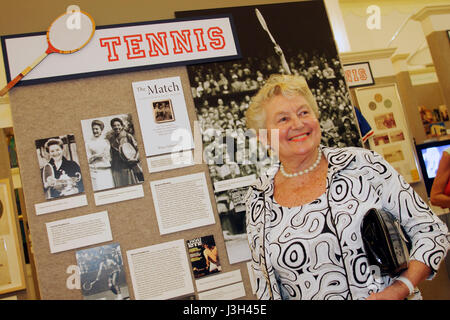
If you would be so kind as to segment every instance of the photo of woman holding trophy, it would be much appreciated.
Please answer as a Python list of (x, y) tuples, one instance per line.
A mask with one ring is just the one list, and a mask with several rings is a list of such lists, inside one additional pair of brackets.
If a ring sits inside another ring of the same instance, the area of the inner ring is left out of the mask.
[(84, 187), (79, 164), (77, 163), (78, 159), (74, 137), (73, 135), (63, 136), (37, 140), (36, 143), (37, 153), (40, 164), (43, 186), (46, 199), (52, 199), (84, 192)]

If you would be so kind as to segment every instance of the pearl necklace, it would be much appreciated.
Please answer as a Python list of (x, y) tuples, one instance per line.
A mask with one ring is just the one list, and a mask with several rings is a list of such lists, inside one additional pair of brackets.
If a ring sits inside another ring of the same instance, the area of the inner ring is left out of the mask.
[(321, 150), (319, 149), (318, 151), (318, 155), (316, 161), (308, 168), (295, 173), (290, 174), (285, 172), (283, 164), (281, 162), (280, 170), (283, 175), (288, 178), (290, 178), (303, 175), (304, 174), (312, 171), (317, 167), (321, 160), (322, 154)]

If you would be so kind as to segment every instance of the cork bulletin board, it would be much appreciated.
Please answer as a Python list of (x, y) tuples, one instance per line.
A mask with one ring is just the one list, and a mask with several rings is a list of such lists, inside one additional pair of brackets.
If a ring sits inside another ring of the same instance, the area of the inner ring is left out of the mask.
[[(245, 263), (229, 265), (227, 259), (220, 223), (161, 236), (156, 219), (150, 186), (150, 181), (202, 172), (206, 174), (209, 191), (212, 195), (212, 188), (206, 165), (201, 164), (173, 170), (149, 174), (145, 159), (141, 133), (131, 85), (132, 82), (179, 76), (183, 85), (189, 119), (193, 128), (196, 116), (189, 88), (188, 78), (184, 66), (157, 70), (143, 71), (19, 87), (10, 92), (10, 97), (18, 149), (22, 179), (32, 239), (41, 294), (43, 299), (82, 299), (81, 290), (67, 288), (66, 282), (71, 274), (66, 271), (72, 265), (77, 265), (75, 249), (51, 254), (45, 223), (101, 211), (108, 210), (113, 242), (118, 242), (121, 248), (127, 282), (130, 289), (130, 297), (134, 299), (125, 251), (179, 239), (186, 240), (209, 235), (214, 235), (220, 257), (222, 267), (224, 271), (241, 270), (247, 298), (253, 298)], [(89, 177), (89, 167), (85, 153), (81, 124), (81, 120), (124, 113), (131, 114), (134, 120), (135, 134), (139, 147), (145, 182), (142, 183), (145, 197), (96, 207)], [(60, 136), (68, 133), (74, 134), (76, 141), (80, 167), (85, 181), (84, 186), (87, 199), (87, 206), (40, 215), (36, 215), (34, 205), (45, 201), (36, 153), (35, 140), (45, 137)], [(219, 221), (214, 205), (215, 221)]]

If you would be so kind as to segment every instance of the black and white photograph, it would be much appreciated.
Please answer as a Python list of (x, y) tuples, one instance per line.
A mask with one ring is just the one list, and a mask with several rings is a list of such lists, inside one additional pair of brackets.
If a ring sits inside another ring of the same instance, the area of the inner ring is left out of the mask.
[(166, 100), (158, 101), (153, 102), (154, 116), (154, 118), (156, 123), (161, 123), (170, 122), (175, 120), (174, 115), (171, 98)]
[[(203, 140), (203, 157), (208, 166), (213, 183), (253, 175), (258, 176), (276, 162), (259, 143), (256, 148), (251, 148), (251, 134), (247, 132), (245, 114), (252, 96), (256, 94), (271, 74), (278, 73), (301, 75), (305, 78), (318, 104), (320, 115), (319, 119), (322, 131), (322, 144), (329, 146), (362, 146), (361, 138), (349, 93), (324, 5), (322, 1), (306, 1), (301, 2), (178, 12), (174, 13), (177, 18), (225, 14), (231, 14), (235, 25), (242, 55), (241, 59), (203, 64), (196, 64), (187, 67), (194, 102)], [(229, 191), (215, 191), (216, 202), (221, 220), (225, 242), (229, 244), (236, 243), (235, 247), (227, 246), (228, 256), (231, 263), (248, 260), (250, 256), (248, 245), (244, 245), (244, 231), (237, 231), (234, 227), (242, 228), (238, 222), (235, 226), (229, 222), (237, 218)]]
[(93, 190), (98, 191), (138, 184), (144, 181), (142, 168), (140, 164), (138, 146), (137, 141), (134, 135), (134, 127), (131, 114), (122, 114), (83, 120), (81, 121), (86, 150)]
[[(338, 55), (324, 5), (319, 1), (304, 1), (304, 2), (238, 7), (180, 12), (176, 12), (177, 17), (184, 17), (219, 14), (231, 14), (236, 28), (243, 59), (188, 66), (188, 72), (198, 118), (203, 132), (210, 128), (223, 129), (245, 129), (245, 113), (251, 98), (272, 73), (286, 73), (302, 75), (306, 80), (319, 105), (321, 123), (330, 119), (336, 128), (343, 127), (345, 119), (349, 119), (351, 128), (358, 135), (359, 130), (346, 84), (344, 72)], [(329, 146), (362, 146), (360, 139), (351, 139), (324, 130), (322, 143)], [(314, 33), (304, 31), (314, 28)]]
[(35, 143), (44, 193), (47, 200), (67, 196), (78, 194), (84, 192), (84, 188), (74, 135), (69, 134), (62, 136), (58, 136), (36, 140)]
[(225, 244), (229, 260), (231, 264), (243, 261), (249, 260), (251, 256), (248, 247), (248, 242), (246, 230), (246, 215), (244, 198), (248, 188), (247, 187), (243, 187), (217, 192), (215, 194), (218, 212), (224, 236)]
[(130, 299), (129, 292), (126, 280), (121, 251), (119, 243), (115, 243), (107, 245), (77, 251), (76, 254), (77, 263), (80, 270), (81, 291), (85, 300), (125, 300)]

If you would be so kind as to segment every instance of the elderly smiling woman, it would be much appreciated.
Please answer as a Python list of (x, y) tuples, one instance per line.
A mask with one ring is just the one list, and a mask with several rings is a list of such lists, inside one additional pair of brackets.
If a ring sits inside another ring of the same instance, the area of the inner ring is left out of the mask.
[[(372, 151), (356, 147), (332, 148), (321, 145), (321, 133), (316, 102), (304, 79), (298, 76), (272, 75), (252, 100), (246, 115), (248, 126), (256, 131), (260, 140), (277, 153), (280, 163), (263, 175), (249, 189), (246, 200), (247, 208), (247, 232), (252, 255), (252, 267), (257, 279), (257, 295), (259, 299), (391, 299), (420, 298), (420, 292), (414, 288), (424, 279), (433, 277), (448, 249), (449, 244), (447, 227), (392, 167), (379, 155)], [(399, 220), (412, 241), (409, 266), (398, 279), (382, 274), (369, 265), (361, 235), (361, 223), (366, 212), (372, 208), (389, 211)], [(265, 138), (261, 129), (266, 129), (268, 133)]]

